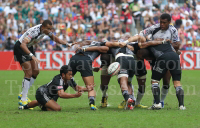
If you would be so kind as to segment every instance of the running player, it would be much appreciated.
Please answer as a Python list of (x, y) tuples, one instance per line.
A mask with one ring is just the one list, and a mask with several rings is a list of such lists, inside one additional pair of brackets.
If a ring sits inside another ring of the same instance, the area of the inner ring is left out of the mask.
[[(36, 92), (36, 100), (33, 101), (24, 106), (19, 106), (19, 109), (26, 109), (33, 108), (37, 106), (40, 106), (42, 110), (47, 111), (60, 111), (61, 109), (60, 105), (57, 104), (57, 99), (60, 98), (58, 97), (67, 99), (72, 98), (77, 98), (81, 96), (82, 92), (88, 91), (89, 90), (93, 88), (85, 88), (77, 85), (72, 76), (72, 69), (67, 65), (63, 65), (60, 70), (60, 74), (56, 75), (50, 82), (38, 88)], [(78, 93), (74, 94), (71, 94), (65, 93), (65, 91), (70, 86)]]
[(22, 93), (18, 95), (19, 100), (20, 98), (19, 105), (26, 105), (29, 101), (30, 103), (30, 99), (27, 98), (28, 91), (32, 84), (33, 84), (39, 73), (38, 63), (40, 62), (34, 55), (33, 45), (37, 44), (45, 35), (47, 35), (54, 41), (61, 44), (65, 44), (67, 43), (63, 41), (58, 38), (59, 37), (54, 36), (52, 30), (53, 26), (51, 21), (50, 20), (46, 20), (41, 24), (37, 25), (27, 30), (19, 39), (16, 43), (14, 47), (14, 56), (17, 62), (18, 61), (19, 62), (24, 72), (24, 78), (22, 84)]

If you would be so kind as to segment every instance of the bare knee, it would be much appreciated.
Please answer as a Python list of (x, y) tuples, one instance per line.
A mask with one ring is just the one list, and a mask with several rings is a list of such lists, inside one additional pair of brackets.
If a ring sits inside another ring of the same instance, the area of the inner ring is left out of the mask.
[(54, 111), (61, 111), (61, 108), (58, 104), (58, 106), (54, 108)]

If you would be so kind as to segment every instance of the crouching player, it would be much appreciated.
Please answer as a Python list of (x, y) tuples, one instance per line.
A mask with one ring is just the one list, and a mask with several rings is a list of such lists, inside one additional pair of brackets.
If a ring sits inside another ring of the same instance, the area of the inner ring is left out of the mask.
[[(60, 105), (56, 104), (58, 103), (56, 102), (59, 97), (62, 98), (68, 99), (69, 98), (77, 98), (81, 96), (83, 91), (93, 90), (93, 88), (92, 86), (88, 86), (88, 88), (83, 88), (85, 87), (78, 86), (72, 77), (72, 69), (67, 65), (63, 65), (60, 70), (60, 74), (55, 76), (49, 83), (42, 86), (37, 89), (36, 94), (36, 100), (33, 101), (24, 106), (19, 106), (19, 109), (26, 109), (33, 108), (37, 106), (40, 106), (42, 110), (47, 111), (60, 111), (61, 109)], [(77, 93), (75, 94), (71, 94), (65, 93), (65, 91), (70, 85)]]

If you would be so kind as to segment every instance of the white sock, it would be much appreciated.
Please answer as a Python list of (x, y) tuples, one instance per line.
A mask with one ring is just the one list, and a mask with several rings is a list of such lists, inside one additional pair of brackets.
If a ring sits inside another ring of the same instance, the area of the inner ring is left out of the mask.
[(24, 78), (23, 82), (22, 83), (22, 95), (21, 99), (22, 101), (26, 101), (27, 99), (26, 98), (27, 96), (30, 83), (30, 79), (28, 78)]
[(132, 88), (132, 98), (135, 102), (136, 100), (136, 98), (134, 96), (134, 86), (132, 85), (131, 84)]
[(169, 89), (170, 88), (166, 89), (162, 87), (161, 92), (161, 102), (164, 102), (165, 99), (167, 94), (168, 94)]
[(29, 90), (30, 88), (34, 82), (35, 79), (32, 77), (31, 77), (30, 81)]
[(140, 102), (142, 98), (144, 95), (144, 93), (140, 93), (139, 90), (137, 94), (136, 104), (135, 105), (141, 104), (140, 103)]

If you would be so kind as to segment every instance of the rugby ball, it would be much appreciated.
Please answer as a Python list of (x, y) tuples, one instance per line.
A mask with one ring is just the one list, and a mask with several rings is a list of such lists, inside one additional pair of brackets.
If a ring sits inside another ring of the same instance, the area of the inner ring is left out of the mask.
[(113, 76), (117, 74), (118, 74), (118, 73), (120, 70), (120, 64), (118, 62), (114, 62), (110, 64), (107, 70), (108, 74), (108, 75)]

